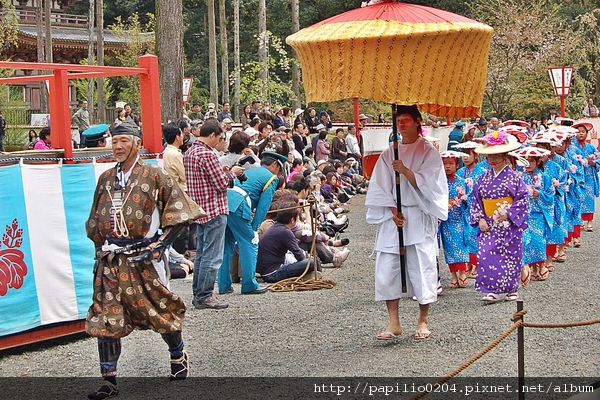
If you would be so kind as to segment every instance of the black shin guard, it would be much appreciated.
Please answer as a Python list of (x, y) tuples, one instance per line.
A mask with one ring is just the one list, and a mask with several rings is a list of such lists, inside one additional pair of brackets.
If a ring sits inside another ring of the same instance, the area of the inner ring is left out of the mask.
[(171, 373), (169, 377), (170, 380), (182, 380), (186, 379), (189, 373), (189, 359), (187, 353), (183, 350), (184, 346), (181, 333), (180, 331), (178, 332), (173, 332), (166, 334), (161, 334), (162, 338), (169, 345)]
[(116, 377), (117, 365), (121, 352), (121, 339), (103, 338), (98, 338), (98, 345), (99, 355), (100, 361), (101, 373), (103, 377)]
[(172, 359), (176, 359), (182, 357), (184, 344), (183, 343), (182, 336), (180, 331), (170, 332), (172, 333), (161, 334), (161, 336), (166, 343), (169, 347), (169, 351)]

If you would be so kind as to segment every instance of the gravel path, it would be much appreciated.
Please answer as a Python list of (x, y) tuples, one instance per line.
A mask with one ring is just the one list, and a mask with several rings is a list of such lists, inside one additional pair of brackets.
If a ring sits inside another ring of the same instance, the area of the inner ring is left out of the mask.
[[(405, 333), (394, 343), (374, 341), (375, 337), (387, 324), (385, 304), (374, 302), (374, 259), (370, 257), (375, 228), (364, 223), (364, 195), (352, 199), (350, 218), (351, 224), (346, 236), (350, 238), (350, 258), (341, 269), (326, 270), (337, 283), (334, 289), (306, 292), (274, 293), (252, 296), (240, 296), (238, 284), (234, 284), (235, 293), (224, 296), (231, 304), (225, 311), (188, 309), (183, 335), (192, 362), (192, 375), (213, 377), (266, 376), (279, 377), (444, 376), (493, 340), (511, 324), (511, 317), (516, 308), (515, 302), (486, 305), (477, 300), (482, 296), (474, 291), (472, 279), (466, 289), (449, 289), (450, 273), (442, 262), (441, 269), (444, 292), (430, 312), (431, 339), (418, 341), (413, 340), (418, 310), (416, 302), (407, 299), (400, 302), (401, 318)], [(533, 322), (566, 322), (598, 318), (600, 270), (597, 265), (600, 222), (595, 233), (583, 232), (581, 249), (569, 248), (567, 262), (559, 264), (546, 282), (533, 282), (519, 293), (529, 311), (525, 320)], [(578, 328), (560, 329), (525, 329), (526, 372), (528, 376), (561, 376), (565, 377), (600, 376), (600, 324)], [(76, 338), (59, 340), (0, 353), (0, 377), (99, 377), (96, 340), (80, 335)], [(156, 333), (145, 331), (135, 332), (123, 340), (123, 351), (119, 366), (119, 376), (144, 377), (165, 377), (168, 371), (166, 346)], [(493, 377), (514, 377), (517, 371), (516, 334), (513, 334), (485, 357), (464, 371), (460, 376)], [(191, 282), (174, 282), (171, 288), (186, 299), (191, 299)]]

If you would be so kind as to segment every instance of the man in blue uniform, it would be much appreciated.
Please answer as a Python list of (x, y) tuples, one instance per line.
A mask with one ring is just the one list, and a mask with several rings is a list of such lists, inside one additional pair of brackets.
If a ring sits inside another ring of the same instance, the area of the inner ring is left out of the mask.
[(222, 264), (218, 273), (218, 285), (220, 294), (233, 292), (230, 271), (230, 265), (235, 244), (237, 241), (242, 274), (241, 281), (241, 294), (261, 294), (267, 291), (269, 287), (261, 287), (254, 277), (256, 270), (256, 265), (258, 250), (258, 228), (264, 219), (270, 206), (274, 193), (278, 186), (278, 174), (283, 168), (283, 163), (287, 161), (285, 156), (274, 152), (264, 151), (262, 154), (261, 167), (248, 170), (244, 173), (248, 179), (242, 182), (237, 178), (232, 189), (228, 189), (228, 200), (229, 214), (227, 218), (227, 227), (225, 237), (225, 246)]

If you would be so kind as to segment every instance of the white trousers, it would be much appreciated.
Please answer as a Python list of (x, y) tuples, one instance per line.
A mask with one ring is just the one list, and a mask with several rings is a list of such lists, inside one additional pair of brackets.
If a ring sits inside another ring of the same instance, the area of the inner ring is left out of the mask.
[(437, 301), (438, 273), (436, 259), (438, 249), (435, 241), (425, 242), (406, 247), (407, 293), (402, 293), (402, 281), (399, 254), (377, 252), (375, 271), (375, 301), (393, 300), (403, 297), (416, 296), (418, 303), (424, 305)]

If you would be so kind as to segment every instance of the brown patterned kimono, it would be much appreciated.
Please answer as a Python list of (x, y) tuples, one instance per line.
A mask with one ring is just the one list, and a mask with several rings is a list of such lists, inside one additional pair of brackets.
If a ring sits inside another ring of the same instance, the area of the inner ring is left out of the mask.
[[(138, 253), (112, 255), (99, 259), (94, 272), (94, 282), (93, 305), (89, 308), (86, 323), (86, 332), (92, 336), (103, 338), (120, 338), (128, 335), (134, 329), (151, 329), (159, 333), (167, 333), (181, 330), (186, 308), (182, 299), (177, 295), (169, 291), (161, 282), (154, 266), (150, 260), (135, 264), (128, 262), (127, 258)], [(162, 168), (138, 160), (122, 192), (123, 202), (122, 208), (129, 234), (121, 239), (142, 239), (149, 230), (154, 209), (158, 211), (161, 229), (184, 223), (190, 223), (201, 216), (201, 210), (181, 189)], [(112, 168), (101, 175), (94, 196), (94, 201), (86, 227), (88, 237), (94, 241), (98, 251), (106, 239), (114, 236), (111, 221), (111, 197), (115, 197), (116, 168)]]

